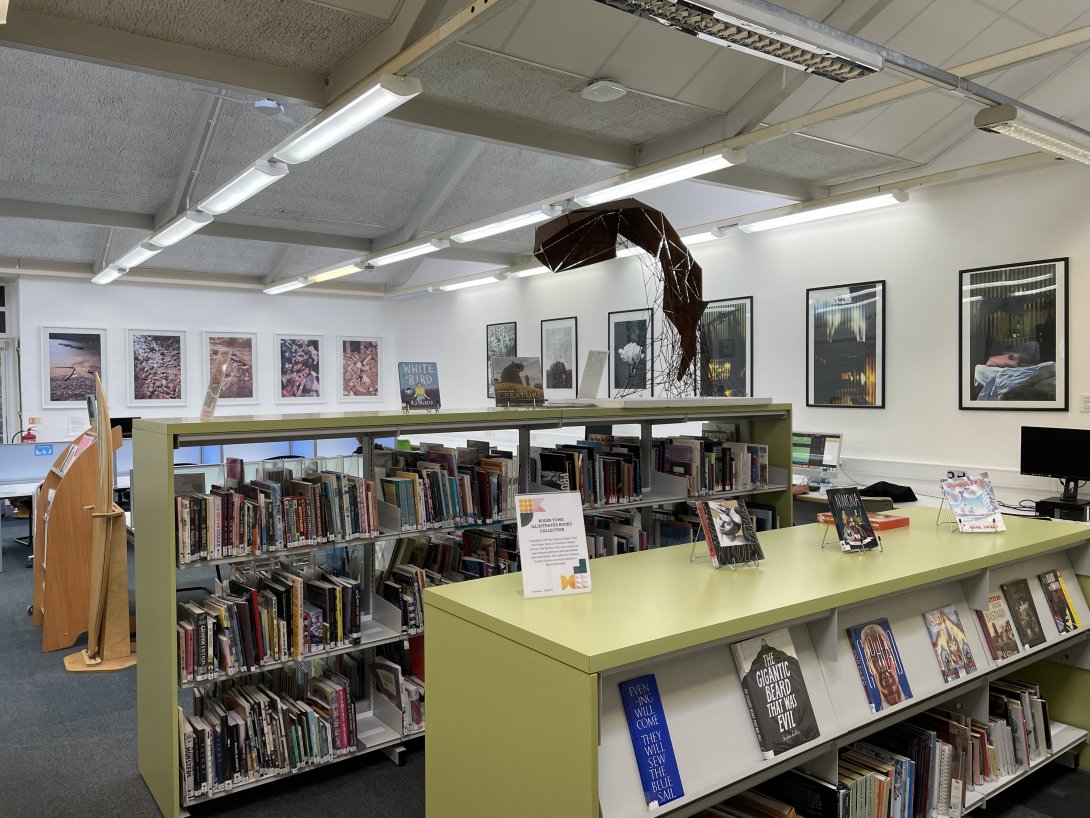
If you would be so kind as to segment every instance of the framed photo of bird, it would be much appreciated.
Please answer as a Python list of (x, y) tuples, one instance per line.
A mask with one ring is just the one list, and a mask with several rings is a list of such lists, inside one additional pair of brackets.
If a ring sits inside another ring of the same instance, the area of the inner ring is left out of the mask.
[(95, 373), (99, 374), (104, 384), (108, 384), (105, 370), (107, 333), (105, 329), (96, 329), (53, 327), (42, 327), (42, 339), (43, 407), (87, 407), (87, 398), (95, 395)]

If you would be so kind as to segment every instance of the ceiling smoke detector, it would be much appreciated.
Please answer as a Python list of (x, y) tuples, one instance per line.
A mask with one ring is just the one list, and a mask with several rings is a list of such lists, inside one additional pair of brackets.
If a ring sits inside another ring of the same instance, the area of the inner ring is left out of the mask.
[(622, 83), (608, 79), (598, 79), (589, 83), (581, 92), (582, 98), (595, 102), (610, 102), (619, 99), (627, 94), (627, 89)]

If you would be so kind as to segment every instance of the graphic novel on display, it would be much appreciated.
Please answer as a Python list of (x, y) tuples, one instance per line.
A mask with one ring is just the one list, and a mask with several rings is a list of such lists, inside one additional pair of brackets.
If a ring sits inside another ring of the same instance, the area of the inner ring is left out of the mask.
[(870, 522), (858, 490), (854, 488), (844, 488), (840, 489), (827, 489), (827, 494), (830, 510), (838, 536), (845, 550), (867, 550), (877, 547), (878, 539)]
[(753, 520), (743, 500), (728, 500), (701, 501), (697, 503), (697, 509), (709, 553), (715, 566), (755, 563), (765, 558), (758, 540)]
[(819, 737), (820, 733), (790, 633), (786, 627), (731, 645), (738, 674), (763, 757), (767, 759)]
[(441, 404), (437, 362), (398, 362), (400, 400), (405, 410), (434, 410), (439, 408)]
[(545, 399), (540, 357), (507, 357), (493, 359), (493, 383), (497, 406), (520, 405), (542, 405)]
[(1081, 623), (1065, 584), (1062, 575), (1054, 569), (1038, 575), (1055, 625), (1059, 633), (1066, 633), (1078, 629)]
[(1017, 579), (1000, 586), (1012, 616), (1014, 624), (1022, 644), (1027, 647), (1032, 647), (1043, 644), (1046, 640), (1027, 579)]
[(886, 707), (898, 704), (913, 697), (888, 619), (879, 619), (848, 628), (848, 635), (855, 657), (857, 666), (872, 712), (877, 712)]
[(976, 672), (976, 666), (967, 637), (956, 608), (952, 605), (925, 612), (923, 616), (928, 632), (944, 681), (948, 682)]
[(999, 509), (998, 501), (987, 473), (982, 472), (975, 477), (961, 477), (943, 480), (941, 484), (945, 497), (955, 516), (960, 531), (968, 533), (1005, 531), (1006, 527)]
[(1020, 650), (1012, 621), (1001, 593), (994, 593), (989, 596), (987, 609), (976, 611), (990, 651), (993, 659), (999, 661), (1019, 654)]
[(618, 683), (646, 802), (649, 808), (658, 807), (685, 796), (666, 718), (664, 707), (655, 675), (650, 674)]

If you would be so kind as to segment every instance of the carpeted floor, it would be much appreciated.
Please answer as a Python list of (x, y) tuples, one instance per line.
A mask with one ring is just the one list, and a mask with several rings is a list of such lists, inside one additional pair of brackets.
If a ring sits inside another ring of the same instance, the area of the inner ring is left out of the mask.
[[(24, 567), (27, 549), (11, 541), (25, 531), (25, 523), (5, 521), (1, 527), (4, 571), (0, 575), (0, 815), (6, 818), (49, 818), (122, 816), (129, 818), (160, 815), (137, 770), (135, 694), (136, 672), (72, 675), (63, 670), (63, 656), (72, 651), (40, 652), (40, 634), (25, 611), (31, 597), (32, 572)], [(330, 815), (417, 818), (424, 815), (424, 761), (423, 742), (409, 742), (406, 765), (398, 769), (383, 755), (364, 756), (221, 799), (193, 811), (196, 816)], [(988, 803), (986, 818), (1068, 818), (1090, 814), (1090, 775), (1053, 763)]]

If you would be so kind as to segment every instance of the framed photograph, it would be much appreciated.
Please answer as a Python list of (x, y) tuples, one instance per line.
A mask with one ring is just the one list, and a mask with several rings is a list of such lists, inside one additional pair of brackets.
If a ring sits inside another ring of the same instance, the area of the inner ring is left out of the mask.
[(632, 310), (608, 312), (609, 366), (610, 397), (646, 397), (652, 395), (654, 373), (653, 314), (650, 308)]
[(103, 366), (106, 359), (106, 330), (53, 327), (42, 327), (43, 407), (86, 407), (86, 398), (95, 394), (94, 375), (98, 373), (104, 384), (108, 384)]
[(186, 388), (186, 333), (182, 331), (154, 330), (128, 330), (127, 337), (128, 403), (140, 405), (183, 405), (187, 403)]
[(372, 401), (381, 400), (381, 359), (382, 339), (378, 338), (347, 336), (338, 336), (340, 383), (339, 400), (348, 401)]
[(578, 382), (578, 360), (577, 317), (572, 317), (541, 320), (541, 363), (543, 371), (545, 399), (570, 400), (576, 398)]
[(244, 404), (257, 402), (256, 376), (257, 370), (257, 333), (219, 333), (205, 331), (203, 335), (203, 390), (207, 391), (212, 365), (219, 351), (223, 349), (230, 349), (232, 354), (226, 370), (218, 402), (222, 404)]
[(704, 397), (749, 397), (753, 396), (752, 375), (753, 351), (753, 296), (710, 301), (698, 325), (697, 366), (698, 395)]
[(517, 322), (507, 322), (486, 325), (486, 368), (487, 398), (495, 398), (493, 379), (493, 359), (515, 357), (517, 353)]
[(871, 281), (840, 286), (807, 289), (807, 406), (824, 406), (884, 408), (884, 337), (885, 281)]
[(1068, 258), (1060, 258), (997, 266), (961, 270), (959, 280), (959, 409), (1023, 410), (1068, 410), (1068, 371), (1066, 357), (1068, 337)]
[(324, 338), (317, 336), (305, 336), (278, 334), (275, 337), (278, 360), (278, 379), (276, 403), (289, 403), (319, 402), (323, 399), (322, 384), (322, 350)]

